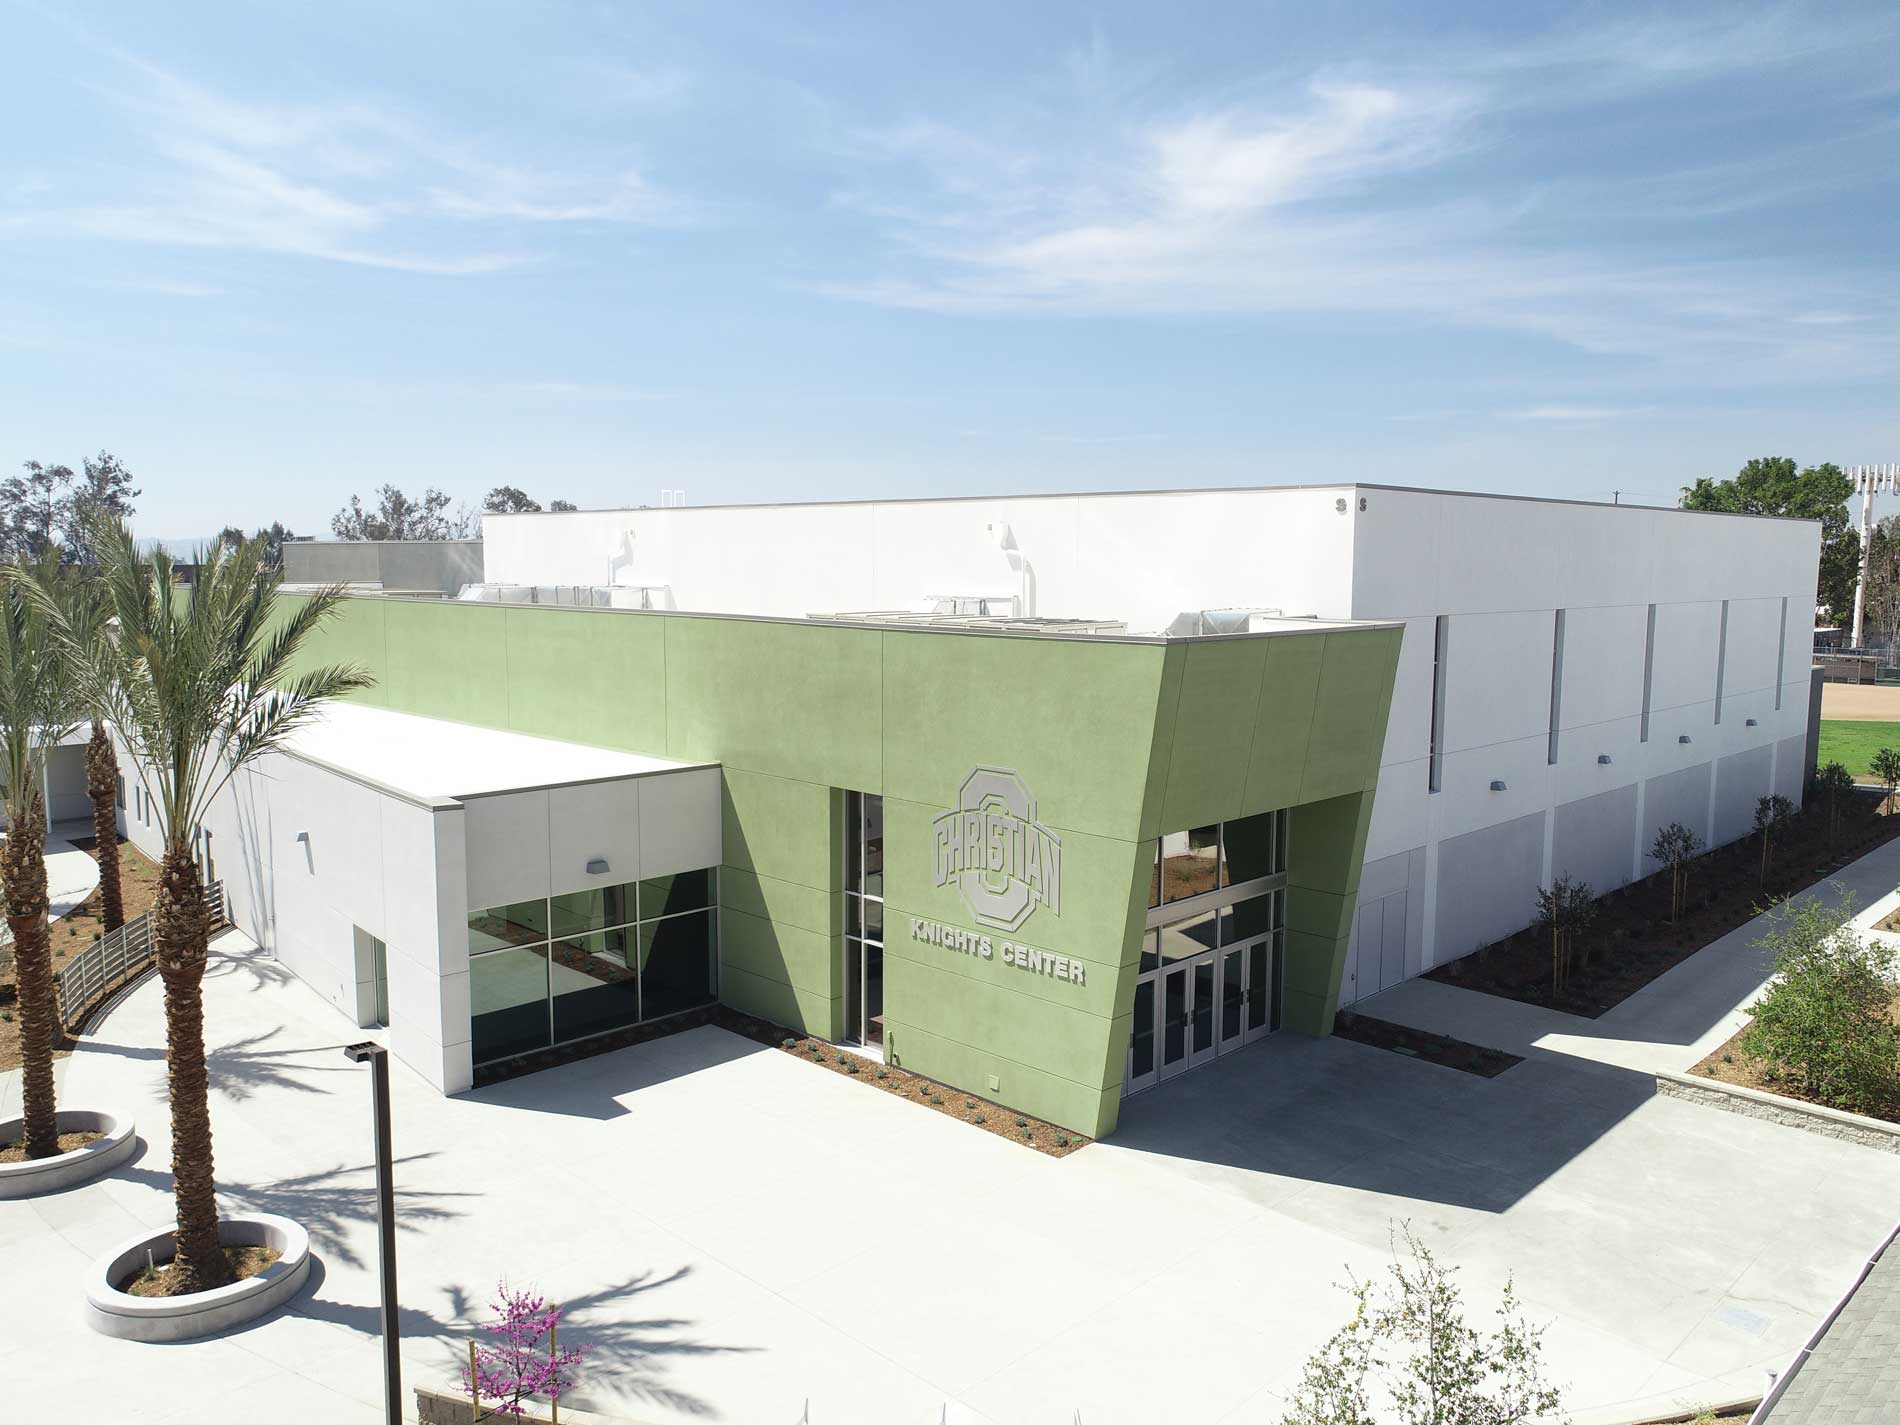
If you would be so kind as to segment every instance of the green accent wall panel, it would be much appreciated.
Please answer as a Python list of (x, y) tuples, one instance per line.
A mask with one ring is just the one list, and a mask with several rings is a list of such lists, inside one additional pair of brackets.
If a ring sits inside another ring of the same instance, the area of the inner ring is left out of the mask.
[(750, 915), (823, 935), (836, 933), (840, 923), (837, 902), (840, 897), (823, 889), (760, 875), (755, 872), (728, 865), (721, 870), (719, 892), (721, 904)]
[(667, 755), (664, 621), (652, 617), (599, 617), (593, 610), (507, 606), (504, 611), (508, 727), (517, 731), (628, 750), (651, 756)]
[(766, 979), (737, 968), (721, 968), (720, 1001), (737, 1010), (795, 1030), (828, 1039), (836, 1038), (840, 1021), (839, 1001), (798, 989), (781, 981)]
[(1269, 640), (1246, 775), (1242, 814), (1252, 815), (1289, 806), (1301, 799), (1301, 786), (1314, 730), (1314, 711), (1327, 636), (1303, 638), (1276, 638)]
[(1177, 732), (1171, 747), (1161, 818), (1162, 830), (1177, 830), (1240, 816), (1269, 644), (1273, 639), (1219, 640), (1188, 647), (1176, 714)]
[(723, 778), (722, 817), (723, 857), (725, 864), (783, 881), (827, 891), (838, 887), (834, 798), (828, 786), (726, 766)]
[(1325, 732), (1310, 741), (1299, 800), (1315, 801), (1376, 787), (1399, 647), (1400, 629), (1370, 629), (1328, 633), (1314, 711), (1314, 728)]
[(684, 760), (710, 760), (818, 784), (871, 792), (882, 792), (881, 632), (785, 622), (658, 616), (664, 624), (668, 756)]
[(502, 729), (509, 727), (505, 621), (507, 610), (501, 606), (434, 601), (386, 601), (386, 658), (380, 677), (385, 693), (385, 706), (393, 710)]
[(722, 965), (735, 967), (763, 979), (777, 980), (828, 999), (838, 994), (832, 954), (834, 939), (830, 934), (799, 929), (785, 923), (751, 915), (724, 904), (720, 919)]
[(1099, 641), (889, 631), (884, 637), (883, 713), (885, 761), (883, 785), (857, 787), (940, 807), (955, 806), (959, 787), (973, 766), (998, 764), (1015, 770), (1036, 796), (1038, 818), (1051, 827), (1133, 839), (1138, 832), (1163, 654), (1161, 646)]
[[(1091, 1137), (1103, 1137), (1113, 1130), (1119, 1106), (1119, 1085), (1111, 1092), (1070, 1081), (991, 1052), (909, 1026), (898, 1026), (888, 1049), (894, 1064)], [(992, 1073), (1000, 1082), (997, 1090), (986, 1087)]]
[(1165, 829), (1162, 819), (1162, 804), (1167, 788), (1170, 752), (1173, 743), (1188, 650), (1184, 645), (1171, 645), (1166, 648), (1160, 683), (1157, 688), (1138, 836), (1142, 839), (1156, 839)]

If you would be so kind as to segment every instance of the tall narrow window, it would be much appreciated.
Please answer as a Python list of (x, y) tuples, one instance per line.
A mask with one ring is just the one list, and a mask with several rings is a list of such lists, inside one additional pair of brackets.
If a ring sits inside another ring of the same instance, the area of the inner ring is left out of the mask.
[(882, 964), (884, 931), (882, 798), (874, 794), (845, 792), (844, 801), (846, 922), (844, 948), (845, 1040), (869, 1046), (881, 1045), (883, 1038)]
[(1723, 600), (1721, 606), (1716, 659), (1714, 702), (1714, 724), (1720, 725), (1722, 717), (1725, 676), (1726, 646), (1729, 621), (1729, 600)]
[(1558, 760), (1566, 610), (1558, 609), (1554, 613), (1547, 755), (1547, 763), (1554, 766)]
[(1444, 728), (1444, 686), (1448, 648), (1449, 616), (1440, 615), (1435, 618), (1428, 756), (1428, 791), (1434, 793), (1441, 789)]
[(1646, 743), (1650, 738), (1655, 643), (1657, 619), (1657, 604), (1648, 604), (1643, 669), (1642, 696), (1640, 723), (1640, 741)]
[(1774, 706), (1776, 711), (1782, 710), (1783, 702), (1783, 686), (1785, 679), (1785, 662), (1787, 631), (1787, 623), (1789, 600), (1784, 596), (1780, 602), (1779, 630), (1778, 635), (1776, 682), (1774, 697)]

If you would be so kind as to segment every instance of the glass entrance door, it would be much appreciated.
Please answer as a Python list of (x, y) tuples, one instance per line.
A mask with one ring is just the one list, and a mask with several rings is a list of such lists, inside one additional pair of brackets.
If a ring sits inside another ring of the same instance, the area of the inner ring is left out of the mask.
[(1124, 1093), (1133, 1093), (1264, 1037), (1278, 1027), (1279, 960), (1275, 952), (1276, 935), (1271, 933), (1143, 970), (1137, 981), (1125, 1074)]

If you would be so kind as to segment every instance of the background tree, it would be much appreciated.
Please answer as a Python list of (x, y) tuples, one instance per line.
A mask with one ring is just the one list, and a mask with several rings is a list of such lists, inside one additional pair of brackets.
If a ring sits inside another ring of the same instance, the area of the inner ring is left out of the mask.
[[(1395, 1425), (1524, 1425), (1554, 1416), (1561, 1408), (1561, 1392), (1544, 1379), (1541, 1358), (1543, 1328), (1529, 1326), (1517, 1304), (1513, 1283), (1507, 1281), (1497, 1308), (1497, 1327), (1486, 1336), (1466, 1324), (1454, 1269), (1442, 1266), (1406, 1224), (1401, 1229), (1406, 1258), (1400, 1257), (1396, 1240), (1384, 1291), (1375, 1297), (1373, 1282), (1353, 1279), (1349, 1288), (1355, 1304), (1353, 1319), (1308, 1360), (1282, 1425), (1370, 1425), (1381, 1419)], [(1392, 1413), (1375, 1412), (1375, 1401), (1390, 1402)]]
[(1859, 543), (1845, 507), (1853, 484), (1839, 466), (1829, 463), (1797, 469), (1795, 460), (1785, 457), (1767, 457), (1749, 460), (1733, 479), (1717, 481), (1705, 477), (1682, 489), (1679, 504), (1683, 509), (1785, 516), (1818, 520), (1823, 525), (1817, 600), (1836, 624), (1850, 620), (1859, 565)]
[(178, 1293), (205, 1291), (230, 1280), (230, 1268), (219, 1239), (201, 985), (208, 958), (208, 928), (192, 841), (212, 800), (240, 768), (278, 747), (326, 701), (369, 685), (368, 675), (353, 667), (329, 666), (298, 674), (292, 668), (302, 643), (334, 610), (341, 591), (334, 588), (280, 606), (276, 596), (282, 574), (262, 567), (262, 541), (248, 541), (233, 553), (214, 542), (200, 564), (194, 588), (183, 594), (175, 582), (171, 557), (160, 548), (142, 559), (129, 528), (115, 521), (98, 532), (103, 556), (100, 574), (114, 621), (114, 637), (74, 651), (91, 656), (90, 678), (109, 693), (110, 714), (152, 803), (163, 852), (153, 913), (155, 954), (164, 992), (177, 1228), (172, 1283)]
[(484, 511), (502, 513), (541, 512), (543, 506), (517, 487), (505, 485), (492, 488), (484, 499), (482, 507)]
[(1869, 759), (1869, 771), (1883, 784), (1884, 792), (1882, 810), (1891, 812), (1893, 795), (1900, 786), (1900, 751), (1890, 748), (1882, 747)]
[(1827, 810), (1829, 845), (1831, 850), (1834, 845), (1838, 828), (1840, 808), (1844, 799), (1853, 795), (1855, 783), (1852, 774), (1836, 759), (1821, 767), (1816, 775), (1816, 789), (1824, 796)]
[(1761, 841), (1760, 882), (1764, 887), (1770, 864), (1773, 840), (1783, 833), (1795, 814), (1794, 804), (1786, 796), (1776, 793), (1758, 797), (1754, 814), (1754, 828)]
[(100, 518), (128, 518), (141, 491), (133, 487), (131, 474), (116, 457), (103, 450), (95, 457), (84, 460), (79, 474), (64, 464), (46, 465), (34, 460), (23, 463), (24, 474), (0, 482), (0, 544), (7, 558), (17, 562), (35, 562), (53, 545), (63, 542), (68, 561), (86, 564), (95, 562), (89, 531)]
[(42, 795), (46, 749), (71, 731), (73, 700), (69, 661), (61, 656), (52, 622), (30, 587), (36, 575), (50, 577), (62, 555), (57, 546), (49, 546), (31, 571), (13, 566), (0, 579), (0, 771), (8, 829), (0, 854), (0, 884), (12, 939), (21, 1046), (24, 1147), (28, 1158), (50, 1157), (59, 1151), (53, 1061), (58, 1025), (47, 918), (48, 896), (45, 860), (46, 809)]
[[(280, 522), (274, 522), (270, 527), (257, 529), (250, 538), (262, 541), (262, 565), (269, 569), (281, 569), (283, 544), (294, 537), (293, 533)], [(234, 552), (245, 543), (247, 537), (239, 527), (227, 525), (215, 539), (228, 552)]]
[(548, 507), (550, 512), (574, 512), (578, 510), (578, 506), (571, 502), (560, 499), (555, 499), (550, 502)]
[(1671, 876), (1671, 923), (1679, 922), (1685, 910), (1689, 863), (1703, 848), (1703, 842), (1698, 833), (1679, 822), (1672, 822), (1658, 830), (1649, 853), (1651, 858), (1667, 866)]
[(465, 508), (449, 513), (450, 496), (435, 487), (426, 487), (419, 497), (412, 497), (390, 483), (379, 487), (375, 508), (366, 508), (359, 497), (352, 496), (349, 504), (332, 518), (331, 527), (336, 538), (347, 540), (438, 540), (471, 538), (475, 524), (475, 514)]

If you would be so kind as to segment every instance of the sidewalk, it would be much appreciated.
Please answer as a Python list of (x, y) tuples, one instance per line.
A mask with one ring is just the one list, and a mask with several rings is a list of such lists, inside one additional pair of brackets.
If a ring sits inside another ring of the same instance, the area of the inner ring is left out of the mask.
[[(1683, 1073), (1743, 1027), (1751, 1004), (1773, 975), (1772, 954), (1761, 943), (1766, 916), (1758, 916), (1703, 948), (1595, 1020), (1422, 978), (1412, 980), (1355, 1004), (1355, 1011), (1376, 1018), (1523, 1055), (1536, 1048), (1645, 1073)], [(1852, 895), (1856, 924), (1862, 928), (1900, 901), (1900, 839), (1877, 848), (1793, 899), (1835, 898), (1843, 888)]]

